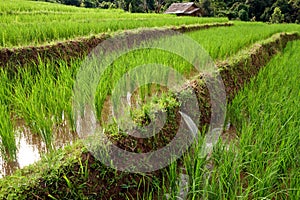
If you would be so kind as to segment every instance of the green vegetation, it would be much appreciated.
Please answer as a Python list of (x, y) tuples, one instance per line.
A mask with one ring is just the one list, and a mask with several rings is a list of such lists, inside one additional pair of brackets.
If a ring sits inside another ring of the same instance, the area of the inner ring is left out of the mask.
[[(176, 199), (184, 188), (189, 199), (197, 199), (201, 198), (212, 199), (258, 199), (262, 198), (279, 199), (299, 199), (300, 195), (299, 148), (299, 110), (297, 106), (299, 102), (299, 92), (297, 83), (299, 78), (298, 55), (300, 48), (300, 41), (288, 43), (284, 51), (273, 58), (247, 86), (237, 95), (229, 106), (228, 113), (228, 122), (231, 126), (216, 146), (210, 156), (203, 158), (201, 153), (203, 140), (200, 136), (198, 144), (194, 144), (190, 153), (183, 156), (182, 160), (188, 180), (183, 182), (179, 177), (178, 163), (174, 162), (163, 171), (164, 176), (156, 176), (144, 174), (134, 175), (119, 172), (106, 168), (97, 161), (86, 158), (86, 149), (82, 149), (82, 144), (77, 144), (62, 151), (60, 150), (46, 157), (42, 161), (19, 172), (14, 176), (4, 178), (0, 183), (2, 187), (0, 196), (9, 194), (11, 198), (32, 198), (37, 196), (53, 198), (107, 198), (105, 191), (116, 191), (111, 194), (116, 198), (135, 199), (152, 199), (154, 195), (159, 195), (160, 199), (166, 199), (166, 193), (172, 199)], [(102, 193), (89, 193), (89, 186), (99, 185), (106, 184), (106, 190), (102, 189)], [(5, 185), (13, 183), (12, 188)], [(34, 172), (34, 176), (26, 177)], [(131, 193), (139, 190), (138, 194)]]
[[(9, 161), (16, 161), (17, 144), (15, 134), (16, 122), (21, 119), (32, 134), (37, 134), (45, 144), (50, 153), (37, 163), (0, 180), (0, 198), (30, 199), (39, 197), (57, 199), (87, 198), (102, 199), (116, 198), (123, 199), (150, 199), (159, 198), (166, 199), (166, 194), (172, 199), (176, 199), (182, 189), (186, 189), (188, 198), (197, 200), (201, 198), (208, 199), (300, 199), (300, 167), (299, 108), (299, 74), (298, 60), (300, 49), (300, 41), (289, 43), (282, 53), (278, 52), (282, 47), (279, 40), (278, 49), (271, 46), (270, 50), (261, 55), (278, 53), (243, 90), (238, 93), (228, 107), (227, 122), (230, 126), (224, 133), (211, 154), (203, 159), (202, 150), (203, 138), (199, 137), (199, 141), (178, 162), (174, 162), (165, 169), (149, 174), (133, 174), (120, 172), (106, 167), (98, 161), (78, 142), (62, 150), (57, 150), (54, 144), (57, 129), (65, 126), (70, 132), (75, 130), (74, 114), (72, 104), (74, 82), (78, 71), (83, 63), (82, 59), (41, 61), (37, 65), (29, 64), (12, 73), (4, 68), (0, 70), (0, 145), (1, 157)], [(107, 32), (113, 32), (141, 27), (171, 26), (186, 24), (198, 24), (228, 21), (223, 18), (197, 18), (150, 14), (132, 14), (117, 10), (88, 9), (41, 2), (33, 2), (16, 0), (10, 1), (6, 0), (0, 3), (1, 47), (8, 47), (38, 44)], [(258, 46), (263, 42), (272, 40), (271, 36), (280, 32), (300, 32), (300, 26), (295, 24), (274, 24), (235, 22), (233, 27), (219, 27), (184, 33), (200, 44), (216, 62), (227, 60), (230, 68), (230, 61), (244, 58), (244, 51), (250, 57), (254, 56), (250, 63), (260, 68), (262, 63), (255, 63), (266, 58), (257, 59), (249, 49), (254, 44)], [(134, 91), (133, 99), (139, 106), (133, 107), (130, 114), (136, 124), (143, 126), (154, 118), (153, 109), (168, 113), (169, 124), (164, 131), (172, 134), (156, 138), (154, 143), (149, 140), (137, 141), (127, 137), (116, 123), (103, 125), (113, 141), (119, 143), (126, 150), (133, 148), (135, 152), (158, 148), (170, 139), (176, 128), (177, 115), (175, 111), (179, 105), (173, 96), (165, 93), (166, 89), (154, 84), (147, 84)], [(135, 67), (153, 63), (171, 67), (188, 78), (194, 78), (197, 73), (188, 62), (178, 55), (162, 50), (145, 49), (130, 51), (117, 59), (103, 72), (102, 78), (97, 87), (96, 104), (98, 121), (101, 115), (107, 99), (111, 97), (113, 89), (123, 75)], [(152, 66), (144, 74), (136, 73), (132, 79), (141, 81), (152, 75), (156, 77), (164, 77), (168, 73)], [(238, 4), (232, 6), (237, 10), (240, 17), (246, 19), (251, 7)], [(244, 72), (245, 66), (237, 66), (238, 72), (232, 75), (236, 85), (239, 73), (246, 73), (252, 78), (251, 70)], [(177, 177), (184, 172), (188, 178), (185, 184)], [(284, 9), (280, 8), (282, 13), (273, 17), (275, 23), (283, 17)], [(214, 6), (207, 1), (202, 2), (202, 6)], [(130, 91), (135, 85), (123, 85)], [(171, 44), (179, 48), (183, 47), (179, 44)], [(154, 97), (148, 102), (148, 96)], [(205, 126), (202, 131), (203, 135), (206, 131)], [(236, 89), (234, 85), (228, 89)], [(250, 64), (245, 61), (244, 65)]]
[(27, 126), (31, 129), (32, 133), (36, 133), (41, 136), (49, 149), (52, 149), (52, 140), (54, 132), (54, 127), (63, 124), (66, 120), (70, 121), (68, 124), (72, 130), (73, 125), (72, 120), (73, 120), (71, 112), (72, 109), (71, 102), (73, 79), (73, 69), (75, 70), (79, 63), (78, 61), (72, 63), (73, 67), (70, 69), (67, 64), (61, 61), (57, 67), (52, 63), (41, 63), (37, 66), (24, 68), (19, 71), (17, 76), (12, 81), (13, 86), (11, 92), (11, 100), (14, 108), (12, 113), (18, 118), (24, 119)]
[(281, 23), (284, 19), (284, 13), (283, 15), (279, 7), (276, 7), (274, 10), (274, 11), (270, 19), (270, 22), (273, 23)]
[[(203, 141), (200, 137), (198, 143), (193, 146), (192, 154), (185, 155), (183, 159), (186, 173), (190, 178), (186, 187), (188, 199), (235, 199), (239, 198), (244, 199), (300, 199), (300, 164), (299, 160), (300, 150), (299, 146), (300, 142), (299, 133), (300, 129), (299, 118), (300, 113), (298, 108), (299, 100), (299, 69), (298, 60), (300, 49), (300, 41), (288, 43), (284, 51), (272, 59), (248, 85), (241, 91), (237, 95), (229, 106), (228, 113), (228, 122), (230, 126), (214, 149), (211, 155), (206, 160), (201, 155), (201, 145)], [(175, 197), (179, 195), (181, 181), (172, 166), (169, 170), (170, 183), (172, 190), (171, 196)]]
[(11, 96), (10, 92), (11, 88), (11, 84), (9, 83), (9, 79), (7, 73), (3, 70), (1, 68), (0, 72), (1, 76), (0, 83), (0, 130), (1, 147), (0, 145), (1, 155), (7, 160), (15, 160), (16, 158), (16, 149), (17, 151), (13, 127), (13, 124), (10, 118), (10, 102)]
[[(266, 22), (271, 21), (272, 23), (272, 15), (276, 10), (280, 9), (282, 12), (282, 22), (295, 23), (300, 23), (300, 17), (299, 15), (300, 11), (300, 0), (269, 0), (267, 1), (255, 0), (199, 0), (195, 1), (202, 11), (203, 16), (216, 17), (222, 16), (227, 17), (231, 20), (232, 19), (239, 19), (243, 21), (249, 21), (250, 19), (253, 21), (262, 21)], [(142, 13), (153, 12), (160, 13), (167, 9), (172, 3), (178, 3), (183, 1), (181, 0), (151, 0), (147, 1), (139, 0), (70, 0), (41, 0), (43, 1), (47, 1), (60, 3), (70, 5), (89, 7), (112, 8), (119, 8), (131, 12), (144, 12)]]
[[(300, 42), (298, 42), (289, 43), (283, 53), (277, 56), (261, 71), (257, 77), (236, 96), (229, 108), (229, 119), (233, 126), (237, 127), (237, 140), (231, 142), (229, 150), (226, 152), (224, 148), (215, 152), (215, 162), (220, 163), (216, 170), (216, 177), (218, 175), (221, 185), (217, 187), (221, 189), (232, 188), (227, 193), (229, 198), (236, 197), (238, 193), (255, 199), (263, 197), (268, 198), (283, 199), (287, 197), (290, 199), (298, 199), (300, 195), (299, 179), (300, 175), (299, 167), (299, 157), (300, 153), (299, 142), (299, 110), (297, 106), (299, 103), (299, 68), (298, 63)], [(225, 168), (226, 164), (231, 165), (231, 168)], [(235, 141), (238, 145), (233, 145)], [(231, 161), (230, 156), (234, 156)], [(247, 184), (246, 189), (244, 184)]]
[(1, 27), (0, 32), (0, 47), (10, 47), (27, 45), (39, 45), (43, 43), (48, 43), (61, 40), (70, 39), (81, 36), (89, 36), (106, 32), (109, 33), (124, 30), (134, 29), (142, 27), (153, 27), (172, 26), (210, 23), (217, 22), (225, 22), (229, 20), (222, 18), (202, 18), (186, 17), (176, 18), (176, 16), (152, 14), (133, 14), (118, 10), (88, 9), (41, 2), (36, 2), (17, 0), (10, 1), (6, 0), (0, 2), (0, 23)]
[(223, 27), (213, 28), (203, 31), (198, 31), (186, 33), (189, 36), (201, 44), (205, 50), (207, 50), (213, 59), (217, 59), (222, 60), (227, 58), (235, 54), (240, 50), (258, 41), (263, 40), (270, 37), (274, 34), (280, 32), (287, 32), (300, 31), (300, 25), (290, 24), (280, 25), (282, 24), (274, 24), (268, 25), (264, 23), (257, 22), (253, 23), (234, 22), (234, 26), (230, 27)]
[(299, 23), (299, 19), (300, 19), (298, 14), (300, 10), (300, 0), (271, 0), (267, 1), (253, 0), (252, 1), (244, 0), (239, 1), (235, 0), (213, 0), (215, 1), (209, 0), (203, 0), (212, 2), (209, 8), (214, 12), (209, 16), (228, 16), (229, 19), (233, 19), (240, 18), (241, 20), (248, 21), (249, 19), (253, 21), (260, 21), (269, 22), (273, 13), (276, 9), (276, 8), (281, 10), (284, 16), (281, 22), (294, 23)]
[[(74, 130), (75, 125), (73, 120), (72, 105), (71, 97), (73, 92), (72, 87), (76, 73), (82, 63), (81, 60), (75, 60), (68, 64), (64, 61), (49, 61), (36, 66), (30, 65), (19, 70), (14, 77), (8, 78), (4, 69), (0, 74), (3, 92), (1, 94), (5, 105), (2, 109), (7, 110), (0, 118), (7, 130), (12, 130), (11, 126), (10, 115), (13, 119), (23, 119), (32, 132), (41, 136), (49, 149), (52, 149), (53, 135), (56, 129), (55, 128), (67, 123), (70, 129)], [(300, 30), (300, 25), (269, 25), (261, 23), (242, 23), (240, 22), (231, 27), (221, 27), (187, 33), (186, 34), (201, 44), (215, 60), (223, 60), (235, 54), (242, 49), (245, 49), (252, 44), (269, 37), (275, 33), (285, 31), (295, 31)], [(152, 63), (161, 64), (166, 66), (170, 66), (187, 77), (191, 77), (196, 74), (190, 64), (178, 56), (168, 52), (157, 50), (144, 49), (127, 53), (115, 61), (106, 71), (99, 84), (96, 99), (97, 117), (101, 120), (101, 112), (106, 99), (110, 96), (116, 82), (128, 71), (134, 67)], [(16, 151), (12, 144), (14, 139), (12, 131), (4, 131), (11, 136), (4, 137), (11, 142), (3, 143), (4, 149), (13, 149), (11, 154)], [(143, 101), (153, 88), (148, 85), (140, 88), (139, 94)], [(158, 76), (162, 76), (161, 72), (157, 72)]]

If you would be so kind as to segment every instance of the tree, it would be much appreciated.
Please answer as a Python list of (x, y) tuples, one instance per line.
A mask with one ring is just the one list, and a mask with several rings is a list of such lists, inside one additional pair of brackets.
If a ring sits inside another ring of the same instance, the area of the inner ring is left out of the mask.
[(291, 7), (291, 14), (292, 22), (299, 23), (300, 21), (300, 14), (299, 16), (300, 10), (300, 0), (290, 0), (289, 3)]
[(84, 0), (84, 6), (88, 8), (94, 8), (98, 6), (98, 1), (96, 0)]
[(115, 1), (117, 2), (117, 7), (120, 9), (126, 10), (126, 4), (124, 0)]
[(255, 19), (259, 21), (263, 21), (263, 19), (261, 17), (264, 12), (266, 8), (272, 6), (273, 3), (271, 1), (263, 0), (246, 0), (245, 4), (249, 6), (249, 15), (251, 18), (255, 17)]
[(165, 3), (165, 0), (155, 0), (155, 13), (160, 13), (162, 8)]
[(273, 23), (279, 23), (283, 22), (284, 18), (284, 16), (281, 12), (280, 8), (278, 7), (277, 6), (274, 10), (274, 11), (270, 19), (270, 22)]
[(222, 0), (211, 0), (211, 7), (213, 11), (213, 15), (216, 16), (224, 16), (226, 12), (226, 10), (228, 10), (226, 3)]
[(245, 21), (249, 21), (249, 19), (248, 12), (246, 10), (242, 9), (241, 9), (238, 14), (240, 20)]
[(203, 11), (203, 16), (212, 16), (213, 14), (213, 10), (211, 6), (211, 1), (209, 0), (203, 0), (200, 5), (200, 9), (201, 7)]
[(67, 5), (71, 5), (78, 6), (79, 8), (80, 4), (81, 6), (82, 0), (62, 0), (62, 3)]
[(287, 22), (292, 22), (292, 7), (289, 3), (288, 0), (277, 0), (272, 6), (272, 11), (277, 7), (279, 7), (281, 11), (281, 12), (284, 16), (284, 21)]
[(128, 10), (131, 14), (132, 12), (132, 5), (133, 4), (129, 3)]

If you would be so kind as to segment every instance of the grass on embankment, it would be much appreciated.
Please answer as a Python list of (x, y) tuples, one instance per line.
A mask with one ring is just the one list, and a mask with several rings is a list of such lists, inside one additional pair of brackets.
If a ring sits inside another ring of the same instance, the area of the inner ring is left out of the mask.
[[(294, 24), (267, 24), (258, 22), (252, 23), (248, 23), (235, 21), (234, 26), (228, 27), (229, 23), (213, 23), (213, 21), (208, 25), (177, 26), (177, 27), (171, 29), (187, 32), (185, 34), (201, 44), (204, 49), (208, 51), (212, 58), (216, 60), (222, 60), (233, 55), (240, 50), (258, 41), (263, 40), (278, 32), (287, 32), (296, 31), (300, 32), (300, 25)], [(86, 38), (43, 46), (27, 47), (12, 49), (2, 49), (0, 53), (0, 65), (4, 66), (8, 64), (12, 65), (15, 71), (16, 66), (27, 64), (33, 62), (38, 63), (39, 59), (61, 59), (68, 60), (72, 58), (82, 57), (88, 52), (89, 52), (105, 39), (112, 36), (110, 35), (107, 34), (99, 36)], [(209, 28), (208, 30), (192, 31), (193, 30), (201, 29), (201, 27), (205, 27)], [(135, 32), (128, 32), (128, 34), (139, 34)], [(224, 27), (219, 27), (211, 28), (213, 26), (226, 26)], [(141, 29), (140, 32), (144, 30)]]
[[(284, 193), (278, 189), (285, 185), (297, 183), (297, 179), (290, 180), (293, 182), (288, 182), (289, 179), (283, 179), (285, 184), (277, 186), (273, 192), (269, 187), (271, 182), (262, 182), (266, 185), (261, 184), (263, 177), (259, 179), (255, 179), (252, 166), (255, 166), (256, 157), (251, 157), (252, 151), (257, 154), (252, 154), (257, 156), (262, 154), (265, 155), (256, 149), (251, 148), (252, 146), (262, 148), (259, 143), (246, 144), (243, 148), (244, 154), (236, 154), (236, 151), (240, 151), (238, 147), (232, 146), (227, 152), (221, 144), (216, 149), (212, 156), (211, 160), (214, 164), (214, 169), (211, 176), (211, 180), (202, 181), (209, 169), (190, 168), (189, 175), (194, 176), (190, 181), (190, 194), (195, 200), (200, 195), (209, 196), (213, 198), (226, 199), (237, 195), (246, 196), (251, 194), (255, 197), (271, 191), (271, 195), (280, 195)], [(12, 187), (2, 187), (1, 193), (4, 195), (9, 194), (13, 195), (15, 194), (23, 196), (25, 199), (29, 194), (31, 198), (36, 194), (46, 197), (50, 191), (52, 196), (60, 197), (73, 198), (78, 197), (78, 195), (82, 195), (82, 191), (88, 191), (93, 195), (98, 188), (94, 188), (91, 186), (99, 186), (99, 180), (91, 183), (91, 178), (85, 171), (84, 164), (87, 159), (81, 161), (74, 159), (72, 163), (66, 164), (62, 171), (56, 170), (52, 171), (52, 166), (47, 166), (42, 173), (39, 167), (45, 160), (36, 164), (36, 169), (29, 167), (21, 171), (15, 176), (5, 178), (1, 180), (1, 184), (6, 185), (12, 184)], [(138, 185), (145, 182), (131, 183), (123, 185), (116, 181), (114, 176), (109, 176), (113, 185), (110, 186), (123, 194), (127, 191), (136, 191), (141, 187)], [(200, 159), (194, 159), (187, 161), (186, 166), (203, 166), (205, 162)], [(88, 173), (94, 172), (95, 177), (103, 172), (103, 177), (106, 178), (103, 168), (97, 168), (98, 164), (94, 163), (94, 167)], [(150, 182), (154, 185), (159, 185), (159, 181), (150, 175)], [(29, 184), (24, 176), (29, 176), (32, 172), (34, 178)], [(57, 156), (60, 163), (64, 159), (60, 152), (57, 152)], [(298, 172), (295, 168), (292, 175), (296, 176)], [(22, 181), (22, 184), (16, 185), (18, 179)], [(268, 166), (268, 161), (262, 166)], [(235, 118), (229, 117), (233, 122)], [(88, 166), (93, 166), (93, 161)], [(177, 173), (171, 172), (173, 176)], [(169, 179), (175, 181), (174, 177)], [(266, 144), (267, 148), (271, 144)], [(31, 173), (26, 173), (28, 169)], [(80, 178), (82, 173), (84, 178)], [(291, 154), (292, 157), (297, 154)], [(291, 190), (287, 192), (292, 192), (295, 190)], [(278, 58), (276, 62), (280, 62)], [(241, 138), (240, 143), (243, 141)], [(274, 151), (272, 155), (275, 155)], [(51, 176), (48, 175), (50, 172)]]

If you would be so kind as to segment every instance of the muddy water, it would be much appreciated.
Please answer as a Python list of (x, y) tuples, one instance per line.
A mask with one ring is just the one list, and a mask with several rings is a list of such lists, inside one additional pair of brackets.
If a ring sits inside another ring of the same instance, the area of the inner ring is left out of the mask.
[[(39, 160), (43, 154), (47, 153), (47, 149), (45, 144), (40, 136), (31, 132), (29, 128), (25, 124), (23, 121), (19, 120), (15, 129), (15, 133), (17, 150), (17, 156), (15, 161), (6, 161), (4, 158), (0, 156), (0, 178), (4, 176), (9, 175), (16, 171), (18, 169), (22, 168), (31, 164)], [(61, 148), (68, 144), (71, 144), (78, 137), (75, 133), (70, 131), (66, 123), (65, 125), (55, 128), (54, 132), (55, 132), (53, 141), (53, 145), (55, 149)]]

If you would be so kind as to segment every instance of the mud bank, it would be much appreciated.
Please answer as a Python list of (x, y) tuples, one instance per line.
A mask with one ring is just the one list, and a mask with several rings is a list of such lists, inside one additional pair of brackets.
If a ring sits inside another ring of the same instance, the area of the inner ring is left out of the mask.
[[(274, 55), (280, 52), (285, 48), (287, 43), (291, 41), (300, 39), (299, 33), (279, 33), (274, 35), (270, 38), (252, 45), (249, 49), (243, 50), (236, 55), (227, 59), (227, 60), (216, 63), (223, 82), (225, 87), (226, 95), (227, 102), (230, 102), (238, 91), (243, 88), (244, 85), (250, 81), (250, 79), (258, 74), (260, 68), (264, 67), (271, 59)], [(198, 95), (199, 105), (204, 105), (199, 108), (201, 112), (200, 126), (210, 123), (211, 110), (211, 105), (207, 102), (210, 102), (208, 90), (200, 79), (196, 79), (190, 86), (195, 90)]]
[[(106, 39), (110, 38), (114, 36), (114, 34), (104, 34), (106, 33), (88, 38), (80, 38), (73, 40), (68, 40), (63, 42), (59, 42), (52, 45), (36, 46), (32, 46), (17, 48), (4, 48), (0, 49), (0, 66), (7, 68), (14, 71), (23, 66), (32, 64), (36, 64), (42, 61), (51, 60), (64, 60), (68, 61), (72, 59), (81, 58), (85, 56), (95, 48), (99, 44)], [(227, 22), (225, 23), (218, 23), (199, 25), (181, 26), (177, 27), (165, 28), (150, 29), (148, 28), (143, 30), (142, 28), (136, 32), (132, 31), (124, 32), (127, 34), (133, 34), (138, 36), (139, 32), (144, 32), (148, 30), (151, 32), (156, 31), (162, 33), (166, 31), (171, 31), (186, 32), (222, 26), (232, 26), (234, 23)]]

